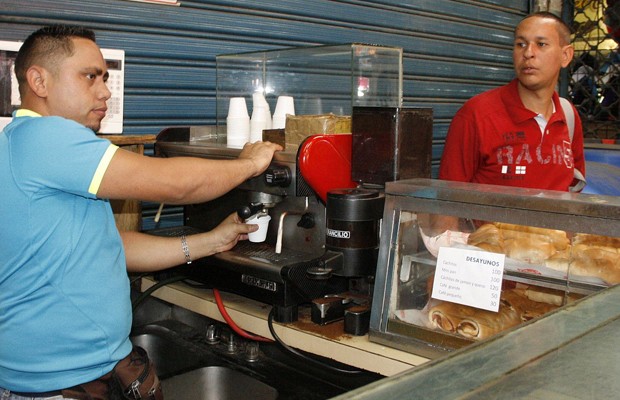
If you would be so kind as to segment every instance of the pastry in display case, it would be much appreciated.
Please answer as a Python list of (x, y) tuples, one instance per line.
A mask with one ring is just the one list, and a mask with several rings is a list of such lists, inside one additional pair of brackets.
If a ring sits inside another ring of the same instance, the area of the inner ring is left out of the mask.
[(613, 196), (591, 195), (424, 179), (414, 179), (386, 183), (386, 197), (370, 329), (370, 340), (433, 358), (541, 317), (564, 305), (620, 282), (620, 199)]

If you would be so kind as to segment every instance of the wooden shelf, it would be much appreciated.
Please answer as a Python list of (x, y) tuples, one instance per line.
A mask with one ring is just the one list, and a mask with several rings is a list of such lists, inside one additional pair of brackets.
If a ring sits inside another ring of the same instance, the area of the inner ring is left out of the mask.
[[(141, 208), (140, 201), (136, 200), (111, 200), (110, 203), (113, 210), (117, 227), (119, 231), (140, 231), (142, 227), (141, 220)], [(114, 144), (125, 150), (140, 154), (144, 154), (144, 145), (155, 143), (156, 135), (97, 135), (98, 137), (110, 140)]]
[[(426, 358), (368, 341), (368, 336), (355, 336), (344, 333), (342, 321), (322, 326), (310, 322), (310, 309), (299, 308), (299, 320), (290, 324), (274, 323), (274, 331), (289, 346), (338, 361), (343, 363), (387, 376), (391, 376), (427, 362)], [(215, 302), (212, 291), (191, 287), (182, 283), (174, 283), (155, 290), (152, 295), (160, 299), (213, 319), (224, 322)], [(271, 306), (229, 293), (221, 293), (227, 312), (239, 327), (252, 333), (266, 337), (271, 337), (267, 322), (268, 316)], [(142, 278), (141, 288), (144, 292), (156, 283), (151, 277)]]

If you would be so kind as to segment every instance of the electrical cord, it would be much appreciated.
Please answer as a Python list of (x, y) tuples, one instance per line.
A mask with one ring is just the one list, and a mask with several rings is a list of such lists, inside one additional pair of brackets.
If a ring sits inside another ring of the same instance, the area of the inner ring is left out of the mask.
[(130, 286), (131, 286), (142, 278), (148, 275), (147, 273), (143, 273), (136, 276), (132, 279), (130, 281)]
[(159, 281), (136, 297), (132, 303), (132, 311), (135, 311), (138, 306), (143, 301), (155, 291), (160, 288), (166, 285), (177, 282), (187, 279), (187, 276), (178, 275), (180, 276), (174, 276), (170, 278)]
[(320, 361), (310, 357), (300, 352), (284, 343), (281, 339), (275, 332), (273, 324), (274, 312), (274, 308), (272, 308), (268, 316), (268, 326), (271, 334), (276, 342), (285, 349), (285, 350), (302, 359), (318, 366), (338, 373), (349, 374), (360, 374), (366, 372), (362, 370), (351, 370), (343, 369), (332, 366)]
[[(271, 309), (268, 316), (268, 328), (274, 340), (269, 339), (261, 336), (250, 334), (239, 327), (232, 319), (224, 307), (220, 293), (218, 289), (213, 288), (214, 297), (219, 311), (227, 323), (236, 333), (245, 338), (257, 341), (266, 342), (276, 342), (284, 349), (294, 355), (317, 366), (339, 373), (348, 374), (360, 374), (365, 372), (361, 370), (351, 370), (343, 369), (332, 366), (308, 356), (287, 345), (276, 333), (273, 324), (274, 312), (274, 308)], [(132, 303), (132, 310), (134, 310), (149, 296), (155, 291), (163, 286), (180, 281), (186, 280), (187, 277), (179, 275), (158, 282), (140, 294)]]
[[(219, 290), (213, 287), (213, 291), (217, 306), (222, 316), (230, 327), (238, 334), (244, 338), (256, 341), (269, 342), (273, 342), (273, 340), (259, 336), (250, 334), (239, 327), (232, 319), (226, 310), (223, 303)], [(132, 311), (135, 311), (138, 306), (155, 291), (163, 286), (180, 281), (185, 281), (188, 279), (186, 276), (178, 275), (158, 282), (137, 296), (132, 303)]]
[(230, 316), (226, 310), (223, 303), (219, 290), (213, 287), (213, 293), (215, 298), (216, 304), (220, 313), (226, 322), (236, 333), (245, 338), (256, 341), (265, 342), (273, 342), (273, 340), (271, 339), (256, 335), (251, 334), (247, 332), (238, 326)]

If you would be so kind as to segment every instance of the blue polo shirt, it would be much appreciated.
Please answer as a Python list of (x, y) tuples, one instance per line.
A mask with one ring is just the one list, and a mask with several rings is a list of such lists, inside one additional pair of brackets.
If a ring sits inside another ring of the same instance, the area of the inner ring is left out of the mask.
[(131, 306), (124, 251), (109, 202), (96, 196), (102, 177), (117, 147), (95, 135), (93, 131), (73, 121), (58, 117), (42, 117), (25, 109), (15, 112), (13, 120), (0, 134), (0, 387), (18, 391), (40, 392), (65, 388), (93, 380), (109, 372), (117, 362), (130, 352), (131, 344), (128, 338), (131, 325)]

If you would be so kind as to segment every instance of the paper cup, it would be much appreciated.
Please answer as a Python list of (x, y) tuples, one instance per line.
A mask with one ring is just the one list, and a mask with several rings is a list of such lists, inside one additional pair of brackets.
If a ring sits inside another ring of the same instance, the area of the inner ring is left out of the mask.
[(290, 96), (279, 96), (277, 100), (276, 106), (274, 111), (272, 123), (272, 129), (285, 129), (286, 114), (295, 115), (294, 98)]
[(276, 107), (274, 113), (282, 114), (286, 115), (287, 114), (295, 115), (294, 98), (291, 96), (279, 96), (277, 100)]
[(249, 233), (248, 236), (249, 241), (257, 243), (265, 241), (267, 234), (269, 223), (272, 218), (268, 215), (258, 215), (250, 218), (245, 221), (245, 223), (250, 224), (254, 224), (258, 225), (259, 229), (257, 231)]
[(244, 97), (232, 97), (229, 102), (229, 107), (228, 116), (229, 118), (234, 117), (249, 117), (246, 102)]
[(244, 117), (227, 117), (227, 145), (230, 147), (243, 147), (250, 139), (250, 120), (248, 116)]
[(272, 121), (272, 129), (284, 129), (286, 124), (286, 115), (276, 114), (274, 113)]
[(227, 141), (226, 143), (228, 148), (243, 148), (244, 146), (248, 141), (246, 138), (236, 137), (232, 136), (234, 137), (227, 137)]
[(262, 106), (267, 107), (265, 108), (269, 109), (269, 105), (264, 96), (261, 92), (257, 92), (253, 93), (253, 107)]
[(262, 141), (263, 130), (269, 128), (271, 118), (269, 115), (269, 125), (267, 119), (266, 108), (263, 106), (254, 106), (252, 116), (250, 124), (250, 142)]

